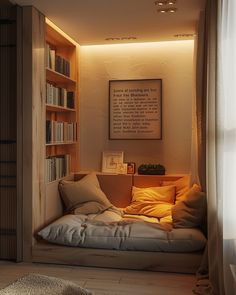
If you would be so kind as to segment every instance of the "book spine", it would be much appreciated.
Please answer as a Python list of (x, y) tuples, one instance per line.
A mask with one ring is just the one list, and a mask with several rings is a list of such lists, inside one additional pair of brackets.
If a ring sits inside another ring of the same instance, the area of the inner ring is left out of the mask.
[(49, 64), (51, 69), (55, 71), (55, 63), (56, 51), (55, 50), (50, 48), (50, 63)]
[(49, 68), (50, 68), (50, 46), (47, 42), (46, 47), (46, 67)]
[(51, 121), (50, 120), (46, 120), (46, 142), (47, 144), (51, 143)]
[(74, 92), (70, 91), (68, 91), (67, 94), (67, 108), (69, 108), (74, 109), (75, 107), (75, 96)]

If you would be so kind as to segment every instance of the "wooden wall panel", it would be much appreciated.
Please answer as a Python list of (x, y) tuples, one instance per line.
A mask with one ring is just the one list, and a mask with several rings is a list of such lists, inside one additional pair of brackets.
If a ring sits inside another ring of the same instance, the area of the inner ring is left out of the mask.
[(17, 138), (16, 134), (17, 130), (16, 117), (17, 103), (16, 76), (16, 64), (17, 32), (16, 28), (17, 26), (16, 7), (12, 6), (1, 6), (0, 9), (0, 259), (8, 259), (12, 260), (17, 258), (17, 238), (16, 240), (17, 224), (16, 220), (17, 212), (17, 188), (16, 177), (17, 157), (16, 153), (17, 147)]
[(24, 198), (23, 203), (23, 223), (24, 249), (23, 258), (25, 262), (31, 260), (32, 235), (45, 220), (45, 193), (44, 172), (45, 158), (44, 160), (45, 150), (45, 128), (43, 128), (45, 120), (45, 67), (44, 53), (45, 39), (45, 18), (39, 11), (32, 7), (23, 7), (23, 94), (23, 144), (24, 148), (23, 157), (23, 194)]
[(22, 123), (23, 119), (23, 113), (22, 92), (23, 74), (22, 69), (23, 71), (22, 62), (23, 55), (22, 48), (22, 8), (19, 6), (17, 6), (17, 53), (16, 51), (17, 57), (17, 69), (16, 67), (17, 83), (16, 87), (17, 89), (17, 100), (16, 104), (17, 110), (16, 118), (17, 122), (17, 148), (16, 152), (17, 158), (16, 180), (17, 186), (17, 215), (16, 219), (17, 225), (17, 261), (22, 261), (23, 248), (23, 244), (22, 242), (23, 238), (23, 234), (22, 223), (23, 223), (22, 216), (23, 190), (22, 192), (23, 182), (23, 156), (22, 158), (23, 152), (23, 144), (22, 140), (23, 136), (23, 127)]

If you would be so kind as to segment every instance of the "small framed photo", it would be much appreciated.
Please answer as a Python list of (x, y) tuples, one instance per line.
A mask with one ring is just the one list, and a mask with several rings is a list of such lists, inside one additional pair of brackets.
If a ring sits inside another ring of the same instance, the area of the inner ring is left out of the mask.
[(134, 162), (130, 162), (128, 163), (127, 164), (127, 174), (134, 174), (135, 172), (135, 163)]
[(102, 172), (109, 173), (118, 173), (117, 171), (121, 164), (123, 164), (124, 154), (124, 152), (122, 151), (104, 151), (102, 157)]
[(117, 166), (117, 171), (115, 171), (119, 174), (127, 174), (127, 163), (118, 163)]

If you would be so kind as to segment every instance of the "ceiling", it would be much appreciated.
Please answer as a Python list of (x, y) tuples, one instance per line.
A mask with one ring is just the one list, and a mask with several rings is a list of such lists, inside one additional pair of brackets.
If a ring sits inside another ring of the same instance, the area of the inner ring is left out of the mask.
[[(81, 45), (102, 44), (136, 42), (152, 42), (168, 40), (191, 39), (196, 32), (197, 23), (200, 11), (204, 9), (205, 0), (177, 0), (174, 5), (159, 6), (155, 4), (156, 0), (49, 0), (12, 0), (10, 1), (22, 6), (27, 5), (33, 5), (65, 32), (78, 42)], [(166, 8), (173, 7), (178, 8), (175, 13), (168, 12), (164, 13), (157, 12), (162, 7)], [(174, 36), (183, 34), (185, 36)], [(110, 38), (116, 38), (111, 41)]]

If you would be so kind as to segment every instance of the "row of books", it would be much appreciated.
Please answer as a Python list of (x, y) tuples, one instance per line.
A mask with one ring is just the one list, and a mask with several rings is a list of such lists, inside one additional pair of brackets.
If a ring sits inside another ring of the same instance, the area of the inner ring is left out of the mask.
[(61, 87), (57, 87), (52, 84), (47, 82), (46, 85), (46, 103), (52, 105), (65, 107), (69, 108), (74, 109), (75, 105), (75, 103), (74, 92), (70, 91), (67, 91), (67, 89)]
[(64, 177), (70, 173), (71, 158), (69, 154), (65, 154), (67, 155), (63, 155), (51, 156), (47, 158), (46, 159), (46, 182), (50, 182), (61, 178)]
[(52, 120), (46, 120), (46, 144), (61, 143), (66, 143), (75, 142), (77, 139), (77, 124), (74, 122), (71, 123), (67, 122), (60, 122)]
[(70, 77), (70, 61), (56, 54), (56, 50), (50, 47), (50, 46), (47, 42), (46, 47), (46, 66), (51, 69), (64, 75)]

